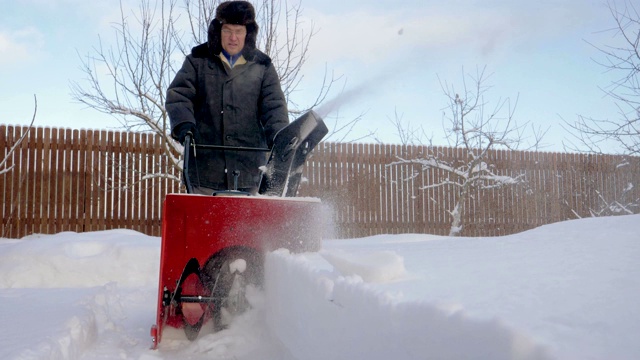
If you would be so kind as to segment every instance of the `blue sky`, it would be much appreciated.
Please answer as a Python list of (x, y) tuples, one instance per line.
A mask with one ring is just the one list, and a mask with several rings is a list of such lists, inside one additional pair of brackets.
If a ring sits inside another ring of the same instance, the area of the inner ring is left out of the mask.
[[(325, 68), (346, 79), (345, 89), (358, 89), (356, 95), (346, 99), (340, 108), (340, 122), (366, 111), (365, 119), (349, 134), (353, 139), (374, 130), (380, 140), (393, 144), (400, 140), (389, 120), (397, 110), (412, 127), (423, 126), (438, 144), (445, 144), (442, 131), (442, 110), (448, 103), (439, 86), (438, 77), (458, 87), (462, 79), (462, 71), (475, 72), (476, 67), (486, 67), (491, 76), (486, 84), (493, 86), (486, 98), (492, 104), (500, 98), (519, 98), (514, 118), (551, 128), (545, 139), (549, 151), (562, 150), (562, 142), (568, 135), (560, 125), (563, 118), (570, 121), (580, 114), (597, 118), (617, 118), (616, 106), (599, 90), (621, 75), (609, 73), (593, 61), (605, 58), (587, 42), (604, 46), (615, 43), (612, 33), (603, 31), (614, 27), (606, 2), (589, 0), (525, 0), (375, 1), (302, 0), (304, 27), (313, 23), (317, 33), (312, 41), (297, 99), (301, 103), (315, 95)], [(34, 93), (39, 98), (36, 125), (76, 128), (118, 128), (118, 121), (72, 101), (69, 82), (82, 82), (84, 78), (78, 53), (84, 55), (97, 45), (100, 36), (105, 44), (113, 40), (110, 24), (119, 20), (118, 1), (50, 0), (1, 0), (3, 10), (0, 14), (0, 124), (27, 124), (32, 117)], [(136, 7), (137, 0), (122, 1)]]

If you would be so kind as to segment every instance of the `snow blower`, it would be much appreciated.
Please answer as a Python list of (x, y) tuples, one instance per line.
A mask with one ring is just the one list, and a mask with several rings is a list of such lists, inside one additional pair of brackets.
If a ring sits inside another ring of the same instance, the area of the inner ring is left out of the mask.
[(151, 327), (152, 348), (157, 348), (162, 339), (163, 331), (166, 327), (183, 329), (188, 340), (196, 339), (203, 325), (210, 322), (214, 331), (224, 329), (234, 317), (251, 307), (246, 298), (247, 286), (261, 287), (263, 281), (264, 253), (282, 248), (295, 252), (320, 251), (322, 224), (317, 220), (322, 218), (320, 200), (315, 198), (295, 198), (306, 158), (328, 131), (322, 119), (313, 111), (309, 111), (278, 132), (271, 149), (247, 148), (207, 145), (193, 145), (189, 136), (185, 141), (185, 159), (189, 159), (189, 151), (197, 149), (204, 151), (267, 151), (271, 153), (263, 171), (258, 196), (232, 189), (214, 192), (211, 196), (192, 194), (192, 187), (188, 174), (189, 161), (185, 161), (183, 173), (187, 194), (168, 194), (163, 204), (160, 265), (156, 323)]

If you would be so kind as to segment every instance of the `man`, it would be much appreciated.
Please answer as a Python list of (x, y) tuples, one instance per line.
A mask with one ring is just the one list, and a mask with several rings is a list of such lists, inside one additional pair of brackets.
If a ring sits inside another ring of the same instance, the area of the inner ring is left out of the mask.
[[(256, 48), (258, 28), (253, 7), (248, 1), (226, 1), (218, 6), (215, 19), (210, 23), (208, 30), (208, 42), (194, 47), (167, 90), (166, 107), (170, 119), (173, 138), (183, 143), (187, 134), (192, 134), (194, 141), (200, 144), (240, 147), (271, 148), (276, 133), (288, 123), (287, 105), (278, 76), (270, 58)], [(188, 174), (193, 185), (193, 193), (210, 194), (216, 190), (233, 189), (236, 175), (238, 189), (255, 193), (260, 183), (260, 167), (266, 163), (266, 154), (261, 152), (225, 150), (199, 149), (196, 154), (192, 151), (189, 158)]]

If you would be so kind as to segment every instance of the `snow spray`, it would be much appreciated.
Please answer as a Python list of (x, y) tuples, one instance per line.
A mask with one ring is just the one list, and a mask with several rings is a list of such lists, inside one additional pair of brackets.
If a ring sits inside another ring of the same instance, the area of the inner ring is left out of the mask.
[(367, 95), (371, 95), (379, 89), (384, 88), (387, 82), (393, 74), (389, 72), (389, 73), (380, 74), (364, 81), (358, 84), (354, 87), (346, 91), (342, 91), (339, 95), (324, 103), (314, 110), (321, 118), (325, 118), (325, 117), (345, 104), (352, 102)]

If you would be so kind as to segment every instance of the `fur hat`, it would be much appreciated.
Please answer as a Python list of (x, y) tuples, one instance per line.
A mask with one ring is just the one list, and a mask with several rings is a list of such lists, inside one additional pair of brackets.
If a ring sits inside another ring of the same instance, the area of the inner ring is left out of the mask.
[(247, 33), (245, 40), (245, 45), (242, 52), (246, 59), (256, 47), (256, 43), (258, 30), (258, 26), (255, 20), (255, 10), (251, 3), (247, 1), (224, 1), (217, 7), (215, 19), (210, 24), (208, 30), (208, 45), (211, 54), (218, 55), (222, 51), (221, 38), (221, 29), (223, 24), (246, 25)]

